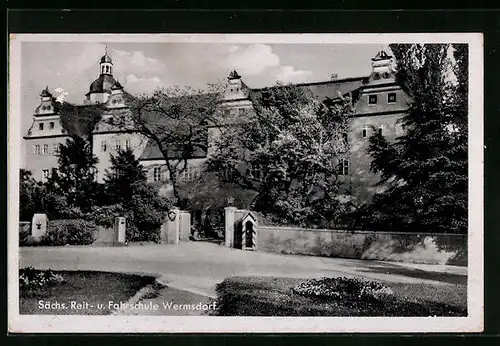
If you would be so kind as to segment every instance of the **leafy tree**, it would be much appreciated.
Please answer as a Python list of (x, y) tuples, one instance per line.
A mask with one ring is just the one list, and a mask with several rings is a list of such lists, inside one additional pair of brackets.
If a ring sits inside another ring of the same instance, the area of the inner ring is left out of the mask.
[(88, 211), (97, 199), (97, 194), (99, 187), (95, 179), (95, 166), (98, 161), (96, 157), (93, 156), (90, 144), (83, 138), (76, 136), (67, 140), (65, 144), (61, 144), (58, 159), (58, 169), (54, 171), (48, 183), (49, 190), (61, 196), (65, 197), (69, 206), (80, 208), (83, 212)]
[(406, 133), (391, 143), (377, 133), (370, 138), (369, 151), (373, 158), (371, 170), (381, 175), (380, 184), (387, 185), (386, 191), (375, 196), (371, 212), (371, 223), (383, 228), (391, 227), (416, 231), (467, 232), (467, 182), (468, 178), (467, 161), (468, 49), (467, 45), (431, 44), (396, 44), (391, 46), (397, 62), (396, 79), (410, 99), (408, 110), (400, 120)]
[(160, 241), (160, 228), (165, 216), (165, 212), (169, 210), (169, 205), (168, 201), (160, 197), (155, 188), (147, 184), (147, 180), (140, 163), (135, 157), (131, 149), (120, 150), (117, 155), (111, 155), (111, 165), (110, 169), (106, 171), (105, 180), (105, 190), (108, 197), (108, 202), (113, 205), (103, 208), (94, 208), (94, 214), (97, 215), (103, 210), (113, 210), (121, 215), (127, 217), (128, 230), (127, 237), (130, 241)]
[(337, 197), (341, 183), (338, 174), (338, 161), (348, 156), (349, 150), (347, 135), (350, 117), (353, 111), (350, 100), (340, 96), (336, 99), (319, 102), (308, 88), (290, 85), (279, 85), (251, 95), (255, 110), (230, 120), (230, 125), (223, 128), (212, 157), (208, 160), (207, 167), (209, 171), (218, 172), (222, 178), (258, 192), (252, 207), (257, 211), (273, 214), (283, 222), (305, 225), (323, 225), (336, 219), (340, 211)]
[(147, 180), (143, 168), (138, 159), (135, 158), (133, 151), (129, 147), (125, 150), (120, 150), (117, 155), (111, 155), (110, 159), (111, 163), (110, 169), (106, 171), (104, 180), (106, 193), (112, 204), (116, 203), (125, 204), (129, 203), (131, 201), (137, 186), (137, 185), (145, 183)]
[(19, 173), (20, 175), (20, 201), (19, 218), (20, 220), (29, 221), (32, 219), (33, 214), (37, 212), (38, 209), (40, 209), (40, 203), (41, 193), (39, 192), (40, 188), (35, 180), (34, 180), (30, 171), (23, 169), (21, 169)]
[(189, 159), (199, 155), (205, 155), (208, 149), (208, 126), (216, 124), (221, 94), (217, 86), (210, 86), (207, 90), (175, 87), (156, 90), (153, 94), (134, 97), (126, 95), (130, 112), (121, 114), (113, 120), (113, 125), (125, 129), (131, 130), (143, 136), (149, 143), (158, 148), (165, 160), (176, 205), (181, 202), (179, 175), (187, 169)]

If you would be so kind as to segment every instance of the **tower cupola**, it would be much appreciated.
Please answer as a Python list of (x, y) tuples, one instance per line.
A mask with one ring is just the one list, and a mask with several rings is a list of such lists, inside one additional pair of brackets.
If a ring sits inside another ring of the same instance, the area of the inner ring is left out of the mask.
[(107, 51), (107, 47), (106, 45), (105, 55), (101, 57), (100, 64), (100, 74), (103, 75), (111, 75), (112, 77), (112, 73), (113, 63), (111, 58), (108, 54)]

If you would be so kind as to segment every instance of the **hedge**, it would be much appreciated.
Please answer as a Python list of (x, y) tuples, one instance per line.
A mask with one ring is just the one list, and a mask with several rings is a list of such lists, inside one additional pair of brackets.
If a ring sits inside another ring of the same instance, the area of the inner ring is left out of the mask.
[(91, 245), (95, 240), (95, 234), (97, 231), (97, 227), (95, 223), (91, 221), (87, 221), (79, 219), (65, 219), (59, 220), (49, 221), (46, 234), (40, 238), (39, 245), (51, 246), (74, 245)]

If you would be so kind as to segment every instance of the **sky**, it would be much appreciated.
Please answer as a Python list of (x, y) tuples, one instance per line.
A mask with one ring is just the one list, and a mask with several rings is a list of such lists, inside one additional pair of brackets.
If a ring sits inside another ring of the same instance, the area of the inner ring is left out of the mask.
[(156, 88), (176, 85), (200, 88), (210, 83), (223, 82), (231, 70), (236, 69), (246, 84), (252, 88), (256, 88), (273, 85), (278, 81), (285, 83), (312, 82), (329, 80), (331, 74), (337, 74), (339, 78), (366, 76), (371, 72), (371, 59), (382, 47), (388, 51), (388, 46), (377, 44), (310, 44), (282, 43), (278, 44), (260, 43), (243, 44), (225, 43), (178, 43), (82, 42), (23, 42), (21, 48), (22, 132), (26, 132), (31, 124), (33, 112), (40, 102), (39, 94), (47, 85), (52, 93), (57, 88), (61, 88), (67, 93), (66, 100), (76, 104), (82, 104), (90, 85), (99, 75), (99, 61), (106, 49), (114, 62), (113, 75), (124, 87), (127, 91), (133, 94), (150, 93)]

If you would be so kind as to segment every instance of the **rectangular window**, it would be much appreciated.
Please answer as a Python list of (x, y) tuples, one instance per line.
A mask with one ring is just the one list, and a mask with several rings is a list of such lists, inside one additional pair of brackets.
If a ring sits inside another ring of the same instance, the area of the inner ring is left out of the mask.
[(44, 144), (43, 147), (43, 154), (45, 155), (49, 154), (49, 146), (48, 144)]
[(49, 129), (54, 129), (54, 122), (49, 122)]
[(61, 144), (57, 143), (55, 144), (53, 144), (53, 154), (55, 155), (59, 154), (59, 145)]
[(369, 135), (369, 127), (366, 125), (364, 125), (361, 129), (361, 135), (363, 138), (367, 138)]
[(42, 182), (46, 182), (48, 180), (49, 176), (49, 170), (47, 169), (43, 169), (42, 172)]
[(121, 150), (121, 144), (120, 140), (116, 140), (115, 145), (115, 150), (117, 151)]
[(338, 170), (338, 174), (341, 175), (348, 175), (349, 173), (349, 160), (347, 159), (342, 159), (339, 161)]
[(388, 96), (388, 103), (396, 103), (396, 93), (389, 93)]
[(42, 131), (44, 130), (44, 123), (39, 123), (39, 130)]
[(40, 155), (41, 153), (41, 149), (40, 145), (36, 144), (38, 145), (34, 145), (34, 154), (36, 155)]
[(386, 126), (385, 124), (381, 124), (378, 129), (378, 133), (380, 136), (384, 136), (386, 133)]
[(102, 140), (101, 143), (101, 150), (102, 152), (106, 152), (107, 150), (107, 142), (106, 140)]
[(369, 103), (370, 105), (374, 105), (377, 104), (377, 95), (369, 95)]
[(154, 167), (153, 170), (153, 181), (160, 181), (161, 179), (161, 167)]
[(131, 141), (132, 140), (128, 139), (126, 141), (126, 149), (130, 149), (131, 147)]

